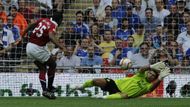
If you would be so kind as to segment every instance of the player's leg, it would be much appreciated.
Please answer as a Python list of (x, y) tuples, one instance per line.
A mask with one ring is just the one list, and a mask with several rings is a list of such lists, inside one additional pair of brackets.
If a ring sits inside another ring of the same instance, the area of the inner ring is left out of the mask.
[(39, 78), (41, 85), (43, 91), (47, 91), (46, 84), (46, 65), (41, 63), (42, 62), (36, 61), (34, 61), (34, 63), (38, 68), (40, 72), (39, 73)]
[(78, 87), (78, 89), (83, 89), (89, 87), (96, 86), (100, 87), (103, 91), (107, 91), (111, 94), (118, 93), (116, 92), (121, 92), (118, 88), (114, 81), (114, 80), (107, 78), (98, 78), (100, 79), (95, 79), (86, 81), (82, 86), (83, 87)]
[(54, 86), (53, 88), (53, 83), (55, 75), (56, 67), (56, 63), (53, 57), (50, 57), (46, 63), (47, 66), (49, 66), (48, 73), (47, 72), (48, 76), (48, 90), (54, 92), (55, 90)]
[(97, 78), (99, 79), (88, 80), (81, 86), (77, 86), (74, 88), (78, 90), (82, 90), (82, 89), (95, 86), (102, 87), (106, 86), (106, 82), (107, 83), (105, 79), (103, 78)]
[(46, 66), (45, 62), (47, 62), (50, 57), (50, 55), (49, 51), (44, 48), (41, 47), (37, 45), (32, 43), (28, 43), (27, 45), (26, 52), (27, 50), (27, 55), (32, 58), (36, 60), (35, 63), (38, 68), (39, 68), (40, 72), (39, 76), (43, 91), (42, 95), (47, 98), (51, 99), (55, 99), (56, 98), (54, 94), (54, 93), (47, 91), (46, 84), (46, 77), (45, 79), (46, 73)]

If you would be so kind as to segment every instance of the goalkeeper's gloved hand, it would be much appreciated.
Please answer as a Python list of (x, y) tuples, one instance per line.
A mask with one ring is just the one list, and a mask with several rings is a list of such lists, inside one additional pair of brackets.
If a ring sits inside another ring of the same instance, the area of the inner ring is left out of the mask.
[(159, 73), (158, 79), (161, 80), (165, 77), (169, 75), (171, 71), (169, 67), (165, 67), (162, 71), (161, 69), (160, 75)]
[(160, 71), (163, 70), (166, 66), (164, 62), (160, 61), (161, 62), (158, 62), (149, 66), (151, 67), (149, 68)]

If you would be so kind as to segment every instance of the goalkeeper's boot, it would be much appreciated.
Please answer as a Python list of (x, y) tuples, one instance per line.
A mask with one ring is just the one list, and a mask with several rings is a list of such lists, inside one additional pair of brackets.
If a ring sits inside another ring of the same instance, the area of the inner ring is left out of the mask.
[(77, 85), (72, 88), (74, 90), (84, 90), (84, 89), (81, 85)]
[(47, 98), (50, 99), (56, 99), (56, 95), (55, 97), (54, 93), (46, 91), (43, 91), (42, 95)]
[(57, 89), (53, 86), (52, 87), (47, 89), (48, 91), (53, 93), (56, 92)]

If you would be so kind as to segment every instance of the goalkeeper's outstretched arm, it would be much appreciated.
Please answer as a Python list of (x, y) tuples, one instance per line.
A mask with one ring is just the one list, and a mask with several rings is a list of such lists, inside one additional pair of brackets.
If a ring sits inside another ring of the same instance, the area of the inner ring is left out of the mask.
[(154, 89), (158, 87), (160, 83), (164, 78), (170, 74), (170, 72), (171, 72), (169, 67), (166, 67), (162, 70), (161, 70), (159, 75), (157, 79), (152, 83), (152, 87), (151, 87), (149, 92), (153, 91)]

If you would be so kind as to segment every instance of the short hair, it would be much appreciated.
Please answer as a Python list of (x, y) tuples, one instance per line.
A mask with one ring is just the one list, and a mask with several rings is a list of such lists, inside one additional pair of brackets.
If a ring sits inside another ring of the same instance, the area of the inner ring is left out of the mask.
[(140, 47), (142, 47), (142, 45), (147, 45), (149, 49), (150, 45), (146, 42), (144, 42), (140, 44)]
[(132, 38), (134, 41), (134, 37), (130, 35), (130, 36), (129, 35), (127, 40), (130, 38)]
[(125, 17), (123, 18), (122, 19), (122, 23), (125, 21), (129, 21), (129, 19)]
[(112, 9), (113, 9), (111, 5), (107, 5), (105, 8), (105, 11), (107, 7), (110, 7), (112, 11)]
[(142, 25), (141, 23), (137, 25), (137, 28), (144, 28), (145, 27), (143, 23)]
[(110, 32), (112, 36), (113, 32), (111, 29), (105, 29), (104, 32), (105, 35), (105, 32)]
[(16, 5), (12, 5), (9, 7), (9, 11), (11, 11), (11, 9), (16, 9), (14, 10), (18, 11), (18, 7)]
[(149, 10), (152, 12), (153, 12), (153, 9), (151, 8), (147, 8), (146, 7), (145, 12)]
[(82, 14), (83, 17), (84, 15), (84, 13), (80, 10), (78, 11), (77, 11), (75, 15), (77, 16), (78, 14)]

